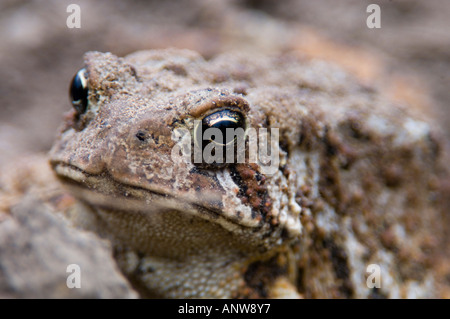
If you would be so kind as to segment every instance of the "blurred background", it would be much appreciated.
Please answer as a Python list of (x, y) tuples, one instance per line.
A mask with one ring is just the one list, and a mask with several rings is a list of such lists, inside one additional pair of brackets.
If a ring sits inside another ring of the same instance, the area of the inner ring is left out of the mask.
[[(331, 59), (337, 58), (363, 80), (396, 77), (395, 85), (400, 87), (411, 103), (420, 100), (438, 120), (448, 141), (450, 116), (450, 0), (394, 0), (390, 1), (360, 0), (177, 0), (131, 0), (127, 1), (109, 0), (86, 1), (64, 0), (1, 0), (0, 5), (0, 166), (25, 153), (44, 152), (50, 148), (63, 114), (71, 108), (68, 97), (68, 86), (73, 75), (83, 64), (83, 53), (90, 50), (109, 51), (121, 56), (137, 50), (172, 47), (197, 49), (206, 59), (226, 50), (256, 50), (266, 52), (302, 51), (306, 54)], [(371, 2), (381, 6), (381, 29), (368, 29), (366, 8)], [(81, 9), (81, 29), (69, 29), (65, 23), (69, 14), (65, 11), (70, 3), (77, 3)], [(355, 61), (362, 62), (358, 68), (353, 65)]]

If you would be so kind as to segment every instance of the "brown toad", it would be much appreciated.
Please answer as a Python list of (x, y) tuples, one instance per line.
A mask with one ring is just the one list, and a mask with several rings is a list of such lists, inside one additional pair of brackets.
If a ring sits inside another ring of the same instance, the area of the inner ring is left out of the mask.
[[(207, 61), (194, 52), (182, 50), (140, 51), (121, 59), (109, 53), (90, 52), (85, 55), (85, 70), (79, 72), (74, 80), (72, 91), (75, 108), (67, 117), (62, 131), (51, 152), (51, 165), (59, 178), (80, 201), (68, 214), (75, 225), (91, 230), (112, 241), (118, 265), (142, 296), (155, 297), (393, 297), (428, 297), (434, 294), (434, 278), (431, 270), (434, 249), (441, 232), (440, 217), (433, 195), (438, 165), (439, 147), (428, 123), (406, 108), (390, 102), (375, 89), (363, 85), (334, 65), (285, 55), (268, 57), (237, 53), (224, 54)], [(275, 171), (267, 173), (260, 161), (252, 162), (248, 158), (252, 141), (246, 140), (246, 161), (212, 165), (194, 162), (192, 156), (176, 157), (174, 151), (182, 139), (193, 137), (186, 145), (195, 145), (196, 120), (223, 129), (233, 125), (248, 130), (278, 129), (279, 140), (269, 139), (271, 151), (278, 155)], [(381, 266), (381, 288), (375, 290), (367, 285), (367, 267), (372, 264)], [(192, 134), (176, 135), (183, 130)]]

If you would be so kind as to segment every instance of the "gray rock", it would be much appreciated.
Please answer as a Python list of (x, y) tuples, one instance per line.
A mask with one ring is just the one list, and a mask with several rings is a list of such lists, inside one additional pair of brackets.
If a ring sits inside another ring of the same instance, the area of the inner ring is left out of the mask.
[[(0, 298), (136, 298), (137, 296), (118, 269), (113, 259), (110, 245), (93, 234), (69, 227), (67, 222), (61, 217), (52, 213), (51, 208), (31, 196), (27, 196), (24, 200), (12, 208), (11, 215), (0, 224)], [(72, 270), (67, 273), (68, 267), (71, 263), (80, 266), (80, 288), (68, 288), (67, 282), (69, 277), (76, 273)]]

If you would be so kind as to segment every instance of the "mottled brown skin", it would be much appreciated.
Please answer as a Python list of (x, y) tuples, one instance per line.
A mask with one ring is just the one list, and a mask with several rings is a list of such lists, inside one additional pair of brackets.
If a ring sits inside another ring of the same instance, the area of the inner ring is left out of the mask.
[[(89, 78), (89, 106), (87, 112), (78, 117), (74, 112), (69, 116), (51, 152), (51, 164), (57, 175), (80, 202), (69, 214), (74, 224), (94, 231), (112, 241), (119, 266), (144, 297), (313, 297), (318, 298), (433, 297), (435, 292), (432, 268), (435, 244), (441, 237), (440, 215), (433, 198), (433, 182), (438, 171), (439, 148), (430, 125), (401, 105), (394, 105), (374, 88), (368, 88), (332, 64), (287, 56), (266, 57), (236, 53), (225, 54), (208, 61), (189, 50), (140, 51), (121, 59), (108, 53), (86, 53), (85, 62)], [(248, 163), (209, 167), (187, 161), (175, 163), (170, 155), (176, 142), (170, 137), (176, 128), (193, 129), (193, 121), (222, 108), (240, 110), (252, 128), (280, 128), (280, 142), (275, 146), (280, 152), (280, 165), (274, 175), (264, 175), (258, 164)], [(369, 289), (366, 285), (366, 266), (376, 263), (382, 267), (382, 289)]]

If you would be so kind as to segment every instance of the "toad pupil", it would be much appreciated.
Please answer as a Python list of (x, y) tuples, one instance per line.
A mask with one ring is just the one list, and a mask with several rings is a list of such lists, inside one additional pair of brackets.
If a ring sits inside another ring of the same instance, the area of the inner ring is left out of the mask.
[[(236, 130), (240, 128), (245, 131), (245, 126), (244, 119), (242, 114), (238, 112), (230, 110), (222, 110), (209, 115), (204, 118), (201, 123), (201, 130), (202, 136), (201, 140), (213, 142), (220, 146), (224, 146), (234, 141), (235, 137)], [(209, 131), (207, 130), (212, 128), (216, 130), (207, 132)]]
[(85, 67), (76, 73), (72, 80), (70, 87), (69, 93), (72, 104), (76, 111), (78, 115), (82, 114), (87, 110), (88, 100), (88, 92), (87, 73)]

